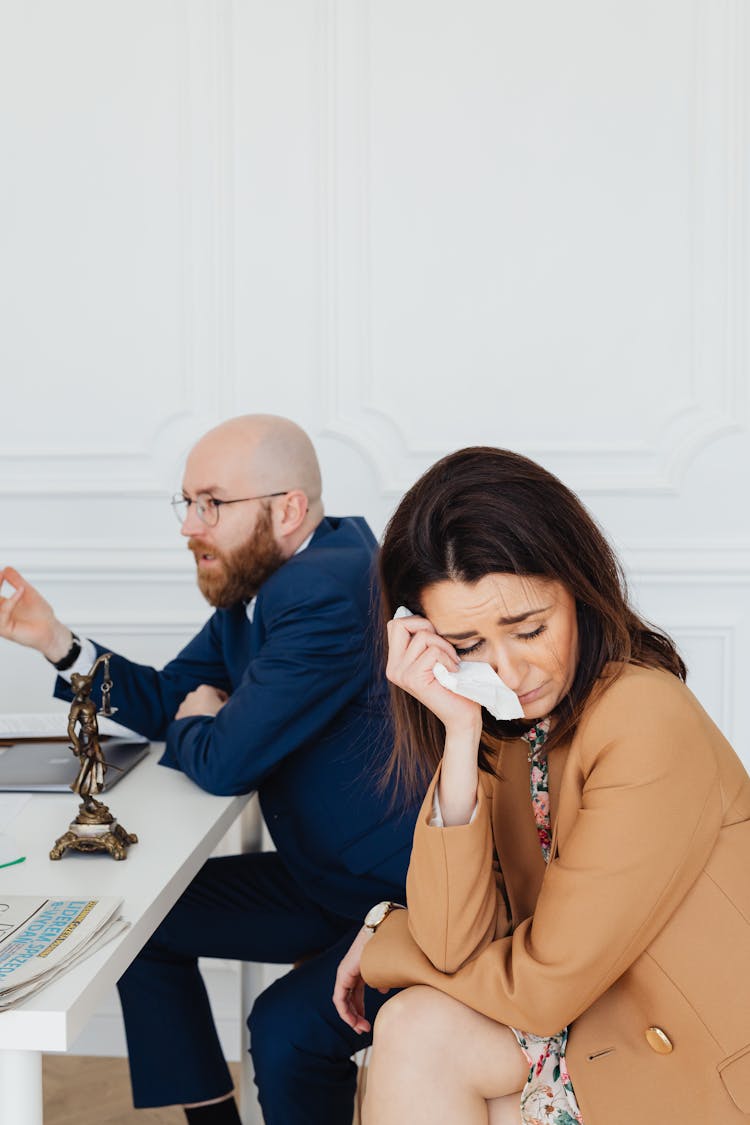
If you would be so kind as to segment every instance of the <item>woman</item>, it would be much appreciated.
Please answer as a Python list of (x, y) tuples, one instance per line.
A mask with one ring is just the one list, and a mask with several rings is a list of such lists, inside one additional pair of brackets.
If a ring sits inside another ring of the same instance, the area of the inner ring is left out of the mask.
[[(733, 1125), (750, 1121), (750, 781), (739, 759), (684, 684), (685, 668), (670, 639), (641, 620), (628, 603), (619, 566), (603, 536), (576, 497), (539, 465), (507, 451), (476, 447), (448, 456), (428, 471), (403, 499), (386, 532), (380, 562), (397, 730), (388, 780), (413, 793), (432, 777), (417, 824), (407, 886), (408, 911), (380, 903), (339, 968), (334, 1001), (342, 1018), (358, 1031), (368, 1030), (362, 1007), (363, 980), (375, 987), (405, 989), (385, 1004), (377, 1019), (365, 1110), (367, 1125), (438, 1123), (525, 1125)], [(498, 723), (476, 704), (440, 685), (433, 672), (436, 662), (455, 672), (460, 659), (486, 661), (518, 696), (524, 717), (520, 723)], [(400, 604), (415, 616), (390, 621)]]

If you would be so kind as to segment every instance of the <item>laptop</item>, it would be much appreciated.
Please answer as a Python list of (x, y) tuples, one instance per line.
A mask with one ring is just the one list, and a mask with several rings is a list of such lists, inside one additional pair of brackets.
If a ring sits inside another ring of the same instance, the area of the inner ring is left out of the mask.
[[(68, 792), (78, 773), (80, 762), (68, 747), (67, 739), (47, 740), (27, 740), (14, 743), (4, 740), (0, 745), (0, 792)], [(100, 736), (101, 746), (107, 762), (104, 784), (104, 793), (110, 790), (148, 753), (149, 741), (136, 737), (114, 737)]]

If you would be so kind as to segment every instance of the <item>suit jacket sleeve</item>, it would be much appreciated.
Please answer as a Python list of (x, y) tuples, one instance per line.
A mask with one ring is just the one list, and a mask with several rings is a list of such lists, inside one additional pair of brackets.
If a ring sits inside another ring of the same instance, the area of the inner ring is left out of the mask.
[[(218, 613), (214, 613), (194, 638), (161, 670), (132, 661), (116, 653), (112, 657), (113, 702), (118, 708), (117, 721), (152, 740), (163, 740), (176, 711), (184, 697), (203, 682), (229, 692), (231, 687), (223, 656)], [(55, 687), (55, 696), (70, 701), (73, 697), (70, 683), (58, 676)], [(100, 668), (93, 683), (92, 697), (96, 697), (101, 688), (103, 673)], [(98, 655), (110, 651), (94, 641)]]
[[(575, 822), (547, 869), (534, 915), (520, 923), (512, 934), (487, 943), (486, 904), (478, 897), (473, 924), (457, 929), (450, 897), (468, 895), (454, 830), (426, 829), (423, 820), (418, 824), (409, 876), (410, 886), (433, 877), (440, 851), (452, 855), (431, 899), (426, 893), (414, 899), (415, 917), (390, 916), (365, 948), (362, 971), (366, 981), (375, 986), (432, 985), (501, 1022), (542, 1035), (554, 1035), (588, 1008), (641, 954), (672, 914), (705, 864), (721, 824), (721, 791), (708, 730), (685, 699), (690, 695), (675, 678), (647, 675), (615, 681), (583, 720), (576, 763), (581, 772), (582, 797)], [(490, 813), (484, 801), (472, 829), (485, 852)], [(467, 878), (477, 877), (474, 864), (467, 866)]]
[(307, 743), (321, 738), (347, 705), (360, 696), (371, 675), (369, 650), (364, 641), (362, 613), (339, 578), (319, 572), (300, 589), (300, 581), (280, 581), (265, 595), (262, 610), (266, 638), (217, 717), (195, 716), (170, 723), (164, 762), (179, 768), (204, 788), (215, 794), (234, 794), (253, 790), (281, 761)]

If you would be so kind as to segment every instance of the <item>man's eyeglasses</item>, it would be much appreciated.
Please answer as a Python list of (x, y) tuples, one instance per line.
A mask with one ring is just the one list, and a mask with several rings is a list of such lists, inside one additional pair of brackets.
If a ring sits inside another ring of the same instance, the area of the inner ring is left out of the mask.
[(220, 508), (226, 505), (287, 495), (289, 490), (284, 490), (251, 497), (227, 500), (214, 498), (209, 493), (199, 493), (194, 500), (179, 493), (174, 495), (171, 501), (171, 505), (181, 526), (187, 518), (191, 505), (195, 505), (196, 514), (205, 525), (212, 527), (218, 524)]

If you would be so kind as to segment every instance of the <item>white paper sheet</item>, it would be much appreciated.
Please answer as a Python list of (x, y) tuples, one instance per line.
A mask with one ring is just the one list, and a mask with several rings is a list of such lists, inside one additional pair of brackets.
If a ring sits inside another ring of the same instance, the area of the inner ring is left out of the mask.
[[(66, 737), (68, 709), (63, 707), (59, 711), (43, 713), (8, 713), (0, 714), (0, 740), (14, 740), (32, 738), (45, 738)], [(123, 737), (137, 737), (133, 731), (104, 716), (98, 716), (98, 727), (101, 734)]]

